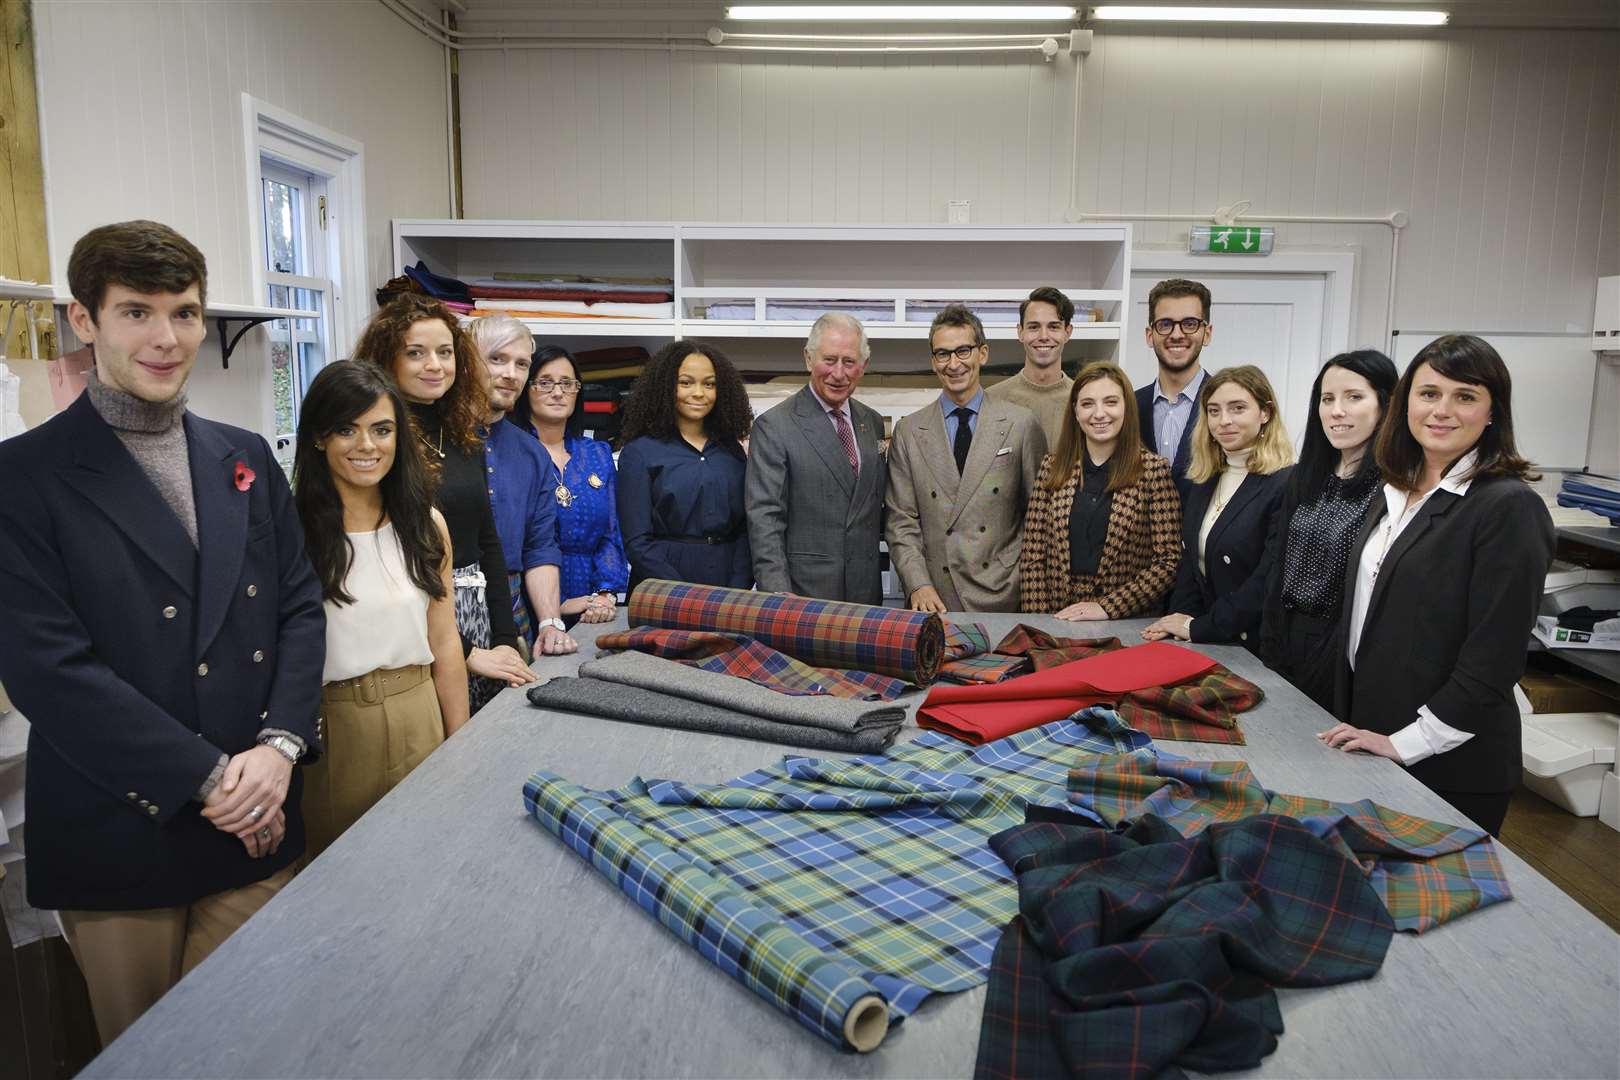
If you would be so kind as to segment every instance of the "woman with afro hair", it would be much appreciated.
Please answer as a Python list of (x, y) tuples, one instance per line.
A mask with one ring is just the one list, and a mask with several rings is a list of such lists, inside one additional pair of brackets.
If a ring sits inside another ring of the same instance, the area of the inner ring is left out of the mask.
[(754, 419), (743, 382), (732, 363), (710, 344), (679, 340), (659, 350), (634, 385), (626, 407), (618, 469), (617, 505), (625, 550), (631, 565), (630, 590), (645, 579), (658, 578), (747, 589), (753, 584), (743, 493), (747, 457), (743, 446)]

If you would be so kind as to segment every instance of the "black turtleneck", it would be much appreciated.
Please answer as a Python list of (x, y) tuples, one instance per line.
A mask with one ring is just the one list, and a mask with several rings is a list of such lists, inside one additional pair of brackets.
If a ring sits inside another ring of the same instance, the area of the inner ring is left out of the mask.
[[(435, 504), (445, 518), (453, 547), (452, 560), (455, 568), (477, 563), (484, 572), (491, 627), (491, 645), (508, 645), (517, 648), (518, 637), (514, 621), (504, 555), (494, 521), (486, 478), (485, 456), (481, 449), (469, 452), (459, 447), (444, 433), (435, 407), (412, 403), (410, 407), (425, 458), (440, 474)], [(464, 653), (470, 649), (470, 643), (463, 637)]]

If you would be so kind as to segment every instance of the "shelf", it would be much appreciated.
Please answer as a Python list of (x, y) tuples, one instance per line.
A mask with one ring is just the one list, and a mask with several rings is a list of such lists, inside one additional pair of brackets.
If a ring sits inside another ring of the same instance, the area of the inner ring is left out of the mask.
[[(767, 321), (682, 319), (676, 324), (682, 337), (722, 339), (805, 339), (813, 325), (812, 321)], [(868, 338), (872, 340), (928, 340), (930, 326), (926, 323), (885, 323), (868, 321), (863, 323)], [(1113, 341), (1120, 337), (1120, 323), (1080, 323), (1074, 326), (1071, 341)], [(1017, 341), (1017, 326), (985, 326), (986, 339), (992, 341)]]
[(1620, 651), (1588, 649), (1549, 649), (1539, 639), (1531, 637), (1529, 652), (1539, 651), (1562, 659), (1584, 670), (1616, 683), (1620, 683)]
[(1611, 552), (1620, 553), (1620, 527), (1561, 526), (1556, 529), (1557, 536)]
[(56, 293), (55, 286), (0, 277), (0, 302), (13, 301), (54, 301)]

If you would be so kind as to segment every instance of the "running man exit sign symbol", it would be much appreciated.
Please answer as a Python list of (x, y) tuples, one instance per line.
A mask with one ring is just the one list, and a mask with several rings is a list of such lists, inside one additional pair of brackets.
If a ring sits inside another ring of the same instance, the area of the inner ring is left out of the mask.
[(1275, 230), (1270, 227), (1213, 225), (1192, 227), (1189, 235), (1189, 249), (1190, 253), (1245, 255), (1267, 255), (1271, 253), (1274, 241)]

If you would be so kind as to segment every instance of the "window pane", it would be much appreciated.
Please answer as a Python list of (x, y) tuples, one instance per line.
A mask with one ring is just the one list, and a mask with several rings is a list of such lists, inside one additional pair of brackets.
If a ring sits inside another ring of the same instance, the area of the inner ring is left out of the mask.
[(265, 202), (264, 211), (267, 269), (287, 273), (302, 273), (299, 256), (299, 193), (297, 189), (274, 180), (263, 179)]
[(299, 384), (299, 400), (315, 376), (327, 364), (324, 317), (325, 293), (317, 290), (299, 289), (295, 291), (295, 306), (299, 309), (321, 312), (321, 319), (296, 319), (297, 333)]

